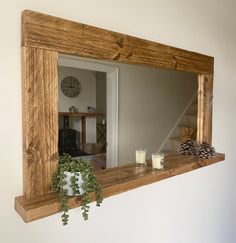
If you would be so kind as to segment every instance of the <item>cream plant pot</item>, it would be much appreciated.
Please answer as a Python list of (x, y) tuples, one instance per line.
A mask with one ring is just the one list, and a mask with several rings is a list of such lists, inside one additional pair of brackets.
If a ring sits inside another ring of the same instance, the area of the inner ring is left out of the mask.
[(83, 191), (82, 186), (84, 182), (80, 173), (78, 172), (79, 175), (76, 175), (77, 180), (78, 179), (77, 183), (79, 187), (79, 192), (81, 192), (75, 195), (73, 195), (73, 191), (71, 187), (71, 177), (75, 176), (74, 175), (74, 173), (70, 172), (64, 172), (66, 176), (66, 178), (64, 178), (64, 181), (66, 181), (66, 185), (62, 186), (64, 187), (62, 188), (67, 190), (67, 195), (70, 196), (75, 196), (82, 195), (84, 193), (84, 189)]

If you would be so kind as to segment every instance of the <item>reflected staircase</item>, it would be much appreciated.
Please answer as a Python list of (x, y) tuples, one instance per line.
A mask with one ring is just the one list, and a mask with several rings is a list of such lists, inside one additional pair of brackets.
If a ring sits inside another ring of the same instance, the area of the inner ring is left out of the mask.
[(178, 153), (178, 149), (180, 144), (188, 140), (189, 139), (195, 140), (196, 139), (197, 129), (197, 98), (195, 98), (192, 103), (187, 110), (183, 117), (170, 136), (164, 146), (162, 150), (165, 154), (174, 154)]

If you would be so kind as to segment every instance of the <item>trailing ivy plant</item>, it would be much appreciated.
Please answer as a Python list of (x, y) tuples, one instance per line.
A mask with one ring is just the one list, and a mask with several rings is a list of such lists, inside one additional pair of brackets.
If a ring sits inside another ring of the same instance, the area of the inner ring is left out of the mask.
[[(84, 220), (88, 220), (88, 215), (90, 207), (89, 204), (91, 201), (89, 194), (91, 192), (95, 192), (96, 200), (96, 205), (99, 206), (101, 205), (103, 199), (101, 190), (100, 186), (95, 177), (93, 168), (90, 162), (86, 160), (82, 159), (76, 159), (67, 154), (62, 154), (64, 155), (60, 157), (57, 169), (52, 178), (52, 190), (56, 191), (60, 190), (59, 191), (60, 211), (63, 212), (61, 216), (63, 225), (68, 224), (69, 214), (68, 215), (69, 207), (68, 202), (69, 200), (68, 191), (65, 187), (67, 183), (66, 178), (67, 177), (66, 172), (71, 172), (72, 174), (70, 181), (71, 182), (70, 187), (72, 190), (74, 196), (82, 195), (81, 207), (82, 213)], [(77, 176), (81, 175), (83, 182), (80, 189), (78, 184), (78, 180)], [(83, 190), (82, 194), (80, 192), (81, 188)]]

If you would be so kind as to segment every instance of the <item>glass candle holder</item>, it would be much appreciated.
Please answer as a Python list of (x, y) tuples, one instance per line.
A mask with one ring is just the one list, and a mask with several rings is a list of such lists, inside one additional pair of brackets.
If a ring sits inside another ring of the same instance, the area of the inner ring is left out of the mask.
[(136, 163), (142, 164), (146, 164), (146, 150), (144, 149), (139, 149), (137, 150), (136, 151)]
[(154, 169), (163, 169), (164, 167), (164, 154), (162, 153), (153, 153), (152, 156), (152, 165)]

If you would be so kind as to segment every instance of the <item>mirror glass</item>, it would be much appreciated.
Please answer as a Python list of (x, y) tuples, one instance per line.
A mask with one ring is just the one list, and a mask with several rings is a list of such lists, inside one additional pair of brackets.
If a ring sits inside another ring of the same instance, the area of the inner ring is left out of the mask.
[(92, 161), (95, 170), (99, 170), (135, 162), (135, 150), (140, 149), (146, 149), (146, 159), (151, 159), (151, 154), (160, 151), (170, 154), (177, 154), (179, 144), (188, 139), (195, 139), (197, 126), (197, 75), (192, 73), (180, 72), (135, 65), (60, 55), (58, 65), (59, 97), (58, 101), (59, 121), (59, 153), (68, 153), (75, 157), (81, 157)]

